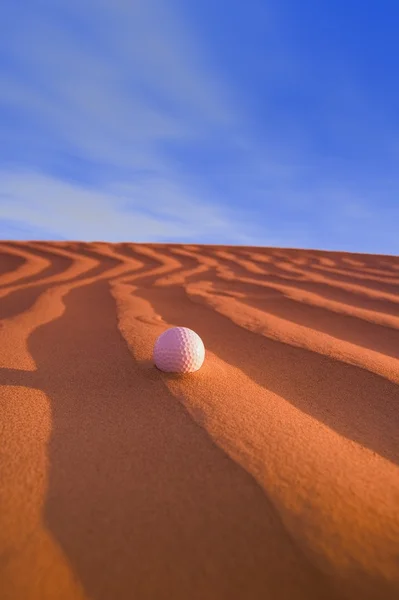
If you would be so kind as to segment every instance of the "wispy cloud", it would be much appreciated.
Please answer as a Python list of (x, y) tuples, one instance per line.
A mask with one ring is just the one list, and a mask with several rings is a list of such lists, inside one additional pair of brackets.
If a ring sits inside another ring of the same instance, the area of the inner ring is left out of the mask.
[(16, 171), (0, 173), (0, 218), (16, 231), (20, 231), (25, 238), (27, 223), (34, 235), (30, 235), (28, 239), (70, 239), (90, 241), (107, 240), (114, 242), (121, 241), (135, 241), (139, 242), (164, 241), (188, 242), (201, 237), (206, 241), (216, 243), (249, 243), (253, 238), (238, 230), (237, 225), (243, 216), (238, 210), (222, 211), (218, 206), (198, 200), (191, 194), (185, 194), (184, 190), (168, 180), (155, 180), (124, 184), (109, 184), (100, 190), (66, 182), (44, 175)]
[[(23, 18), (13, 22), (2, 42), (4, 74), (0, 91), (0, 101), (15, 117), (3, 131), (3, 141), (16, 148), (17, 159), (8, 161), (10, 170), (1, 174), (1, 218), (36, 230), (45, 228), (49, 235), (87, 239), (139, 239), (146, 240), (203, 238), (249, 240), (240, 229), (240, 219), (234, 220), (232, 211), (210, 203), (199, 190), (194, 192), (186, 185), (164, 150), (164, 144), (182, 143), (202, 137), (207, 130), (233, 126), (234, 119), (221, 84), (201, 62), (195, 46), (169, 5), (155, 0), (134, 2), (32, 3), (27, 6)], [(75, 162), (81, 181), (70, 181), (64, 172), (65, 154), (69, 164)], [(88, 189), (83, 172), (89, 173), (91, 161), (97, 165)]]
[(0, 99), (38, 121), (45, 134), (70, 144), (85, 156), (130, 166), (137, 160), (139, 152), (132, 152), (137, 144), (154, 154), (163, 140), (199, 135), (204, 126), (232, 124), (228, 106), (223, 98), (220, 84), (196, 61), (194, 47), (186, 38), (183, 25), (179, 25), (171, 9), (165, 10), (165, 3), (153, 0), (140, 0), (133, 3), (100, 1), (81, 4), (73, 0), (69, 3), (31, 3), (24, 15), (2, 40), (3, 50), (12, 67), (6, 71), (0, 93)]

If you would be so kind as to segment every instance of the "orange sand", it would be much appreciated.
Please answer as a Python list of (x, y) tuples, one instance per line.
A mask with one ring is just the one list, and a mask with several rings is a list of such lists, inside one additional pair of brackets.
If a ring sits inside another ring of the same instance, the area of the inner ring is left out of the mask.
[[(399, 258), (326, 252), (215, 246), (3, 242), (0, 246), (0, 591), (1, 600), (227, 600), (331, 599), (380, 600), (399, 598)], [(154, 341), (161, 332), (171, 325), (189, 326), (200, 334), (208, 351), (201, 371), (187, 376), (161, 374), (150, 361)]]

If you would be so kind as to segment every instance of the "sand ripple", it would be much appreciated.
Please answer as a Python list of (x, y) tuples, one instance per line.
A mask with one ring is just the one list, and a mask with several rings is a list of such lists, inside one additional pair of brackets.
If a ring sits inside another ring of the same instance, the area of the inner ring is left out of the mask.
[[(0, 583), (2, 600), (125, 600), (178, 600), (387, 599), (399, 598), (399, 257), (280, 249), (160, 244), (118, 244), (67, 242), (2, 242), (0, 246)], [(191, 327), (203, 337), (207, 353), (203, 369), (190, 376), (163, 375), (151, 362), (153, 342), (160, 333), (173, 324)]]

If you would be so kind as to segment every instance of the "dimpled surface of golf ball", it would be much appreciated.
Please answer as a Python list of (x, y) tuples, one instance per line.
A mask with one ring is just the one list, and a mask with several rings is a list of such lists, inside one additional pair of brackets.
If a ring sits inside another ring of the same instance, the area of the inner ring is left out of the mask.
[(205, 355), (205, 349), (202, 340), (198, 334), (189, 328), (183, 327), (173, 327), (162, 333), (157, 339), (154, 348), (154, 361), (156, 366), (161, 370), (165, 372), (178, 373), (191, 373), (199, 370), (204, 361)]

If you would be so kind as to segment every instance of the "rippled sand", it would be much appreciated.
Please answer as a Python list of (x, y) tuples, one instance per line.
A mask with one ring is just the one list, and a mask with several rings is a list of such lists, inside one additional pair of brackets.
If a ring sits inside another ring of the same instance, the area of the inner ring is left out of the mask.
[[(399, 584), (399, 257), (264, 248), (149, 244), (3, 242), (0, 246), (0, 593), (1, 600), (163, 600), (398, 599)], [(191, 327), (203, 338), (207, 353), (203, 369), (189, 376), (163, 375), (150, 362), (154, 340), (164, 329), (175, 325)]]

